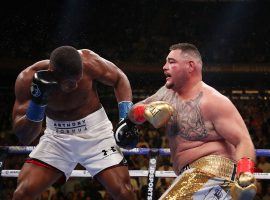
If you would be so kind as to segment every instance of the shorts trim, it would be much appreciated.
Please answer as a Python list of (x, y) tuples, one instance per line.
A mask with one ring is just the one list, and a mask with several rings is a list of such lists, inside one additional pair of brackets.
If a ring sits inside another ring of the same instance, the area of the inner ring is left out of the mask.
[(50, 169), (53, 169), (58, 171), (64, 174), (65, 173), (60, 170), (40, 160), (34, 158), (28, 157), (25, 161), (25, 163), (30, 163), (35, 165), (38, 166)]
[(96, 176), (100, 174), (105, 170), (113, 168), (120, 166), (126, 166), (127, 168), (128, 164), (127, 161), (124, 157), (120, 162), (120, 163), (117, 164), (103, 169), (103, 170), (94, 175), (93, 178), (96, 179)]

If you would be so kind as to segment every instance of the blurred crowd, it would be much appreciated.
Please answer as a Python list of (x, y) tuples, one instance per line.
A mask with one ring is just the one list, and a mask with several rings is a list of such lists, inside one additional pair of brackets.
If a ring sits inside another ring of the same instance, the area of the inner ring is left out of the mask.
[[(87, 48), (93, 50), (113, 62), (142, 63), (146, 66), (150, 63), (164, 63), (170, 45), (179, 42), (192, 42), (200, 49), (205, 64), (216, 63), (232, 64), (243, 63), (251, 63), (262, 64), (270, 63), (270, 43), (269, 36), (270, 28), (268, 20), (270, 2), (263, 4), (251, 1), (196, 1), (167, 0), (163, 1), (158, 0), (148, 1), (143, 0), (129, 1), (122, 0), (116, 1), (82, 0), (80, 1), (43, 1), (29, 2), (23, 1), (4, 8), (9, 15), (1, 15), (1, 26), (6, 28), (1, 31), (0, 50), (1, 59), (7, 58), (11, 60), (24, 59), (35, 61), (48, 58), (51, 51), (61, 45), (71, 45), (79, 49)], [(239, 110), (248, 128), (256, 149), (270, 149), (270, 117), (269, 96), (263, 96), (259, 93), (242, 99), (241, 94), (234, 96), (229, 89), (224, 94), (230, 98)], [(87, 200), (112, 199), (95, 179), (87, 178), (71, 178), (67, 183), (57, 182), (40, 196), (39, 200)], [(13, 87), (0, 88), (0, 146), (20, 145), (12, 131), (12, 108), (14, 101)], [(138, 147), (155, 148), (168, 148), (168, 142), (162, 129), (157, 130), (147, 124), (141, 127), (140, 140)], [(161, 84), (160, 80), (153, 80), (153, 76), (148, 74), (149, 78), (146, 82), (137, 79), (132, 81), (135, 103), (153, 93)], [(118, 111), (112, 90), (101, 88), (100, 93), (102, 103), (114, 125), (118, 122)], [(16, 186), (16, 178), (0, 178), (0, 199), (10, 199)], [(140, 155), (126, 156), (130, 170), (148, 170), (149, 157)], [(147, 186), (147, 177), (132, 177), (132, 184), (139, 199), (146, 200)], [(4, 169), (20, 169), (27, 155), (10, 155), (4, 162)], [(257, 200), (270, 200), (270, 182), (258, 180), (258, 189)], [(158, 178), (155, 184), (156, 198), (160, 196), (168, 187), (173, 180), (172, 178)], [(257, 157), (257, 171), (270, 173), (270, 160), (266, 157)], [(172, 171), (170, 158), (159, 156), (157, 170)], [(13, 80), (16, 69), (16, 64), (12, 77), (8, 77), (3, 71), (0, 76), (4, 79)], [(223, 84), (231, 84), (226, 79)], [(5, 63), (1, 61), (0, 66), (4, 67)], [(75, 169), (82, 169), (80, 165)], [(32, 145), (37, 144), (37, 139)], [(2, 156), (0, 151), (0, 160)], [(144, 74), (140, 76), (148, 76)]]
[[(192, 42), (200, 49), (204, 59), (207, 63), (265, 63), (270, 61), (270, 42), (268, 38), (270, 28), (266, 19), (270, 18), (268, 10), (270, 2), (259, 3), (252, 1), (189, 1), (171, 0), (165, 1), (155, 0), (149, 1), (141, 0), (128, 2), (123, 0), (108, 2), (95, 0), (89, 1), (83, 0), (78, 2), (62, 2), (52, 1), (45, 4), (36, 2), (31, 3), (31, 11), (26, 2), (22, 2), (20, 9), (15, 10), (13, 5), (7, 9), (12, 17), (2, 16), (1, 25), (6, 28), (0, 34), (4, 40), (0, 40), (0, 55), (4, 56), (37, 59), (47, 57), (52, 50), (60, 45), (72, 45), (78, 48), (89, 48), (109, 59), (132, 62), (153, 63), (163, 61), (170, 45), (179, 42)], [(35, 30), (27, 34), (28, 30)]]
[[(259, 94), (253, 94), (242, 98), (242, 94), (234, 95), (228, 93), (227, 95), (237, 107), (245, 122), (248, 128), (256, 149), (270, 149), (270, 108), (269, 106), (270, 96), (262, 96)], [(73, 177), (64, 184), (60, 182), (56, 183), (42, 194), (39, 199), (42, 200), (59, 200), (63, 199), (78, 200), (80, 199), (85, 200), (111, 199), (104, 189), (95, 179), (87, 178), (77, 178)], [(11, 125), (11, 114), (13, 103), (13, 91), (6, 89), (1, 91), (0, 121), (1, 119), (0, 136), (0, 145), (20, 145), (12, 132)], [(150, 124), (146, 123), (145, 125), (140, 127), (140, 141), (137, 146), (143, 148), (168, 148), (168, 142), (163, 129), (154, 129)], [(113, 96), (109, 90), (102, 90), (101, 94), (101, 101), (114, 125), (117, 123), (118, 112), (116, 103), (112, 107), (112, 100)], [(147, 170), (149, 163), (149, 157), (144, 155), (131, 155), (126, 157), (128, 164), (130, 170)], [(10, 199), (13, 192), (16, 187), (16, 178), (1, 178), (0, 191), (0, 199)], [(138, 199), (146, 199), (147, 193), (147, 177), (132, 177), (132, 184)], [(27, 155), (9, 155), (4, 163), (4, 169), (20, 169)], [(256, 198), (264, 200), (270, 199), (270, 183), (266, 180), (259, 180), (257, 184), (259, 189)], [(156, 178), (155, 189), (156, 198), (160, 196), (168, 187), (172, 182), (174, 178)], [(266, 157), (257, 157), (257, 172), (263, 172), (270, 173), (270, 160)], [(166, 171), (172, 171), (171, 161), (169, 157), (159, 156), (158, 161), (157, 170)], [(155, 89), (150, 88), (138, 89), (134, 89), (134, 103), (148, 96)], [(75, 169), (84, 169), (82, 166), (78, 165)], [(39, 141), (37, 140), (31, 145), (34, 145)]]

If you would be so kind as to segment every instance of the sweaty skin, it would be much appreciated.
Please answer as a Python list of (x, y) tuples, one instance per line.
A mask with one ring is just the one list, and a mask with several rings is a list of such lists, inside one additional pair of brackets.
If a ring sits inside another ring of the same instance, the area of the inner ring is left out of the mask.
[[(98, 81), (106, 85), (115, 87), (115, 93), (117, 101), (119, 102), (123, 100), (132, 100), (132, 95), (129, 88), (130, 86), (124, 73), (112, 63), (106, 60), (90, 50), (78, 50), (83, 60), (83, 77), (78, 81), (78, 86), (74, 91), (67, 93), (62, 91), (60, 87), (51, 94), (48, 99), (48, 104), (46, 108), (46, 115), (51, 119), (63, 121), (75, 120), (80, 119), (99, 109), (101, 106), (94, 81)], [(15, 90), (16, 99), (13, 110), (14, 130), (22, 143), (29, 144), (37, 137), (41, 130), (43, 124), (39, 123), (39, 124), (31, 122), (24, 117), (30, 100), (30, 87), (34, 73), (39, 70), (50, 69), (49, 60), (44, 60), (39, 62), (38, 62), (27, 68), (20, 73), (16, 81)]]
[(171, 105), (174, 109), (173, 115), (166, 127), (166, 131), (169, 141), (174, 170), (177, 175), (184, 166), (204, 156), (211, 155), (220, 155), (236, 161), (244, 157), (248, 157), (255, 160), (255, 153), (254, 146), (248, 132), (248, 130), (241, 116), (236, 108), (228, 98), (220, 93), (215, 89), (206, 84), (202, 80), (202, 62), (199, 56), (193, 53), (187, 52), (183, 52), (179, 49), (173, 49), (168, 55), (163, 69), (166, 80), (165, 85), (159, 89), (156, 93), (144, 100), (136, 104), (130, 112), (129, 117), (135, 124), (136, 122), (132, 114), (135, 107), (141, 104), (148, 104), (155, 101), (165, 101)]
[[(76, 87), (69, 92), (63, 91), (63, 87), (59, 87), (50, 94), (48, 98), (48, 103), (46, 109), (46, 115), (53, 120), (66, 121), (78, 120), (85, 117), (101, 108), (101, 104), (98, 95), (95, 82), (99, 82), (105, 85), (112, 86), (114, 90), (117, 101), (132, 101), (132, 95), (129, 81), (124, 73), (112, 63), (89, 50), (85, 49), (79, 50), (83, 63), (83, 73), (81, 77), (76, 77)], [(13, 110), (13, 128), (21, 143), (28, 145), (41, 133), (42, 127), (42, 122), (33, 122), (27, 119), (25, 115), (29, 103), (31, 98), (30, 91), (31, 84), (34, 73), (40, 70), (53, 70), (49, 60), (42, 60), (23, 70), (18, 76), (15, 85), (15, 92), (16, 98)], [(13, 196), (13, 200), (34, 199), (48, 187), (57, 181), (57, 179), (64, 174), (55, 168), (48, 168), (42, 167), (29, 163), (25, 163), (18, 178), (18, 185)], [(97, 174), (95, 177), (105, 188), (114, 199), (135, 199), (131, 184), (127, 166), (121, 165), (117, 165), (106, 169)]]
[(236, 161), (235, 154), (235, 147), (231, 144), (225, 141), (225, 139), (215, 129), (213, 122), (211, 122), (211, 116), (207, 109), (207, 100), (206, 96), (213, 98), (220, 98), (225, 100), (225, 98), (219, 95), (214, 89), (203, 83), (202, 90), (190, 100), (184, 100), (175, 92), (164, 87), (163, 87), (154, 95), (142, 102), (145, 103), (160, 100), (168, 102), (174, 109), (174, 113), (166, 128), (166, 131), (169, 141), (170, 148), (173, 161), (173, 166), (176, 173), (178, 173), (181, 168), (203, 156), (211, 154), (224, 156)]

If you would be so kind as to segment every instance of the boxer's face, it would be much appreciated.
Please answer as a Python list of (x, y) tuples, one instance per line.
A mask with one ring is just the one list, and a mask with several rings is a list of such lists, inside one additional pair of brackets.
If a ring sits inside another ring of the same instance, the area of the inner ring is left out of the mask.
[(172, 50), (167, 56), (165, 65), (163, 66), (163, 70), (166, 77), (166, 81), (165, 86), (170, 89), (177, 90), (182, 88), (187, 80), (188, 76), (187, 67), (188, 62), (187, 61), (182, 54), (181, 50), (179, 49), (175, 49), (177, 50)]
[(76, 76), (72, 77), (65, 77), (61, 78), (58, 82), (60, 87), (63, 92), (68, 93), (74, 91), (78, 86), (78, 82), (81, 80), (82, 76)]
[(59, 71), (54, 70), (52, 66), (51, 71), (53, 72), (56, 79), (58, 83), (59, 87), (63, 92), (68, 93), (74, 91), (76, 89), (77, 89), (79, 81), (82, 79), (83, 75), (83, 73), (68, 75), (64, 75)]

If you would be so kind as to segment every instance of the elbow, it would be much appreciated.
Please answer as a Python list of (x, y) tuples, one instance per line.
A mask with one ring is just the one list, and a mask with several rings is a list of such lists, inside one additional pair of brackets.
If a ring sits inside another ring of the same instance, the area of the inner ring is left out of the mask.
[(32, 143), (28, 141), (23, 139), (19, 139), (19, 143), (23, 145), (23, 146), (27, 146), (31, 144)]
[(122, 85), (120, 86), (124, 85), (128, 85), (128, 87), (130, 87), (130, 83), (128, 77), (122, 72), (121, 72), (118, 77), (118, 80), (116, 81), (116, 85)]
[(30, 144), (31, 142), (27, 139), (22, 131), (17, 131), (19, 130), (14, 129), (14, 132), (17, 138), (19, 143), (25, 146)]
[(235, 138), (234, 143), (235, 141), (235, 146), (241, 146), (254, 147), (253, 142), (251, 138), (248, 134), (245, 134), (238, 138)]
[(250, 137), (243, 137), (236, 146), (236, 149), (240, 152), (253, 159), (255, 159), (256, 155), (256, 150), (252, 141)]
[(28, 145), (27, 141), (24, 139), (23, 134), (17, 131), (15, 131), (15, 134), (20, 144), (24, 145)]

